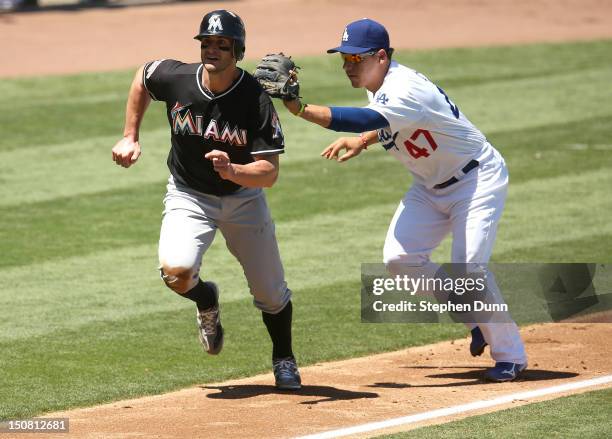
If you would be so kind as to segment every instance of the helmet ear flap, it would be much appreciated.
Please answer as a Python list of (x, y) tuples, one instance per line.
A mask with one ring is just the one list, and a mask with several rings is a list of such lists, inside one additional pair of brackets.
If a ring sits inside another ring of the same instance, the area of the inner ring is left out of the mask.
[(245, 48), (241, 41), (238, 41), (234, 39), (233, 42), (233, 51), (236, 61), (240, 61), (244, 58)]

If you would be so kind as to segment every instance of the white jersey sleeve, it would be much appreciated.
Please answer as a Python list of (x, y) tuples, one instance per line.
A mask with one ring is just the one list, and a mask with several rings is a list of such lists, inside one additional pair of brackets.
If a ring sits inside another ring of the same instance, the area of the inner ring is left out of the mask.
[(396, 132), (405, 129), (418, 125), (423, 119), (423, 106), (415, 97), (410, 94), (408, 86), (403, 88), (394, 87), (392, 83), (397, 81), (390, 80), (388, 84), (384, 84), (375, 95), (368, 91), (368, 96), (370, 103), (367, 107), (378, 112), (387, 120), (392, 131)]
[(459, 109), (442, 90), (420, 73), (392, 61), (381, 87), (374, 93), (368, 92), (369, 108), (378, 112), (389, 122), (389, 127), (377, 131), (379, 139), (385, 149), (400, 161), (415, 176), (415, 181), (430, 188), (460, 174), (462, 168), (473, 159), (478, 159), (487, 147), (486, 137), (459, 111)]

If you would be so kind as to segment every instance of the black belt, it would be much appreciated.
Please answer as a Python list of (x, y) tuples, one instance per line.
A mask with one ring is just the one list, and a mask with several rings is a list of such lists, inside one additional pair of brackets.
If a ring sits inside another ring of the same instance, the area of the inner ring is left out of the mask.
[[(453, 184), (459, 181), (456, 177), (451, 177), (450, 179), (442, 183), (438, 184), (433, 187), (436, 189), (442, 189), (452, 185)], [(471, 160), (466, 166), (462, 168), (462, 172), (465, 174), (469, 173), (470, 171), (479, 166), (479, 162), (476, 160)]]

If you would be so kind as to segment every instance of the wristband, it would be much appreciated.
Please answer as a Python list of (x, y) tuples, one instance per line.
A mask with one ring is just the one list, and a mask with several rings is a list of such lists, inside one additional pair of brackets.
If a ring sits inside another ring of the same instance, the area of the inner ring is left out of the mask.
[(301, 102), (300, 108), (296, 114), (295, 112), (295, 116), (300, 117), (304, 112), (308, 104), (302, 103)]
[(359, 137), (360, 137), (362, 143), (363, 149), (367, 150), (368, 145), (367, 140), (364, 135), (364, 133), (360, 133)]

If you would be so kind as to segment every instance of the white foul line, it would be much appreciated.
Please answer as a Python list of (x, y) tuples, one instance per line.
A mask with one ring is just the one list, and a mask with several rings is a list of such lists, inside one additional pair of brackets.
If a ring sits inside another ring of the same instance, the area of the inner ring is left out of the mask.
[(500, 397), (490, 400), (477, 401), (469, 403), (398, 418), (394, 418), (383, 421), (369, 423), (300, 437), (295, 439), (326, 439), (335, 438), (389, 428), (452, 415), (509, 403), (515, 400), (524, 400), (562, 392), (570, 391), (603, 384), (612, 383), (612, 375), (607, 375), (601, 377), (575, 382), (529, 391), (511, 394)]

